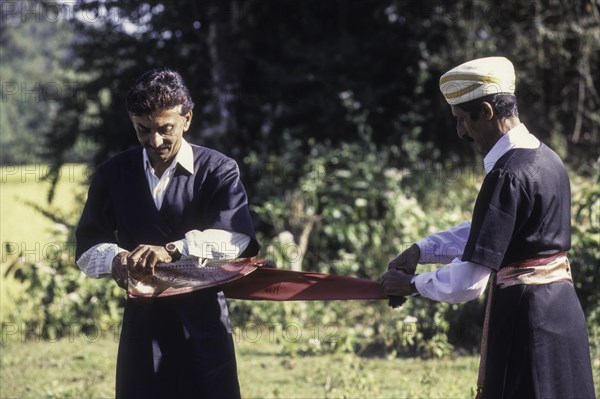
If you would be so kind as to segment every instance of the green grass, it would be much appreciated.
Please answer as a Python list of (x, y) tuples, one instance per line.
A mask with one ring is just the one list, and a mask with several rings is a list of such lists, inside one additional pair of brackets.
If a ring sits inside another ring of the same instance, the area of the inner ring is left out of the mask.
[(70, 342), (69, 338), (54, 342), (3, 342), (1, 349), (1, 360), (0, 379), (2, 383), (0, 390), (0, 398), (4, 399), (23, 398), (107, 398), (114, 397), (114, 379), (117, 343), (107, 340), (92, 342), (88, 342), (78, 337)]
[(325, 355), (301, 357), (282, 355), (278, 346), (274, 344), (266, 345), (259, 343), (241, 343), (237, 345), (240, 381), (243, 397), (250, 398), (450, 398), (466, 398), (474, 396), (472, 390), (476, 384), (478, 360), (474, 357), (462, 357), (452, 360), (439, 360), (362, 358), (348, 354)]
[[(236, 338), (239, 379), (243, 398), (472, 398), (477, 376), (478, 358), (473, 356), (461, 356), (454, 359), (398, 359), (364, 358), (348, 354), (332, 354), (312, 356), (285, 355), (282, 346), (266, 337), (257, 342)], [(24, 341), (20, 331), (8, 330), (3, 327), (0, 348), (0, 399), (30, 398), (112, 398), (114, 394), (116, 356), (118, 343), (113, 331), (105, 331), (101, 338), (75, 334), (53, 341), (35, 340), (35, 332), (28, 332), (30, 340)], [(285, 347), (288, 354), (291, 348), (289, 342)], [(597, 368), (594, 376), (598, 387)]]
[(28, 204), (34, 204), (44, 208), (52, 208), (55, 214), (70, 215), (77, 206), (77, 197), (87, 189), (81, 183), (87, 179), (90, 169), (82, 165), (68, 164), (61, 169), (61, 177), (57, 186), (55, 200), (49, 205), (47, 199), (50, 183), (42, 178), (48, 171), (48, 167), (41, 164), (37, 165), (17, 165), (0, 168), (0, 239), (2, 243), (2, 265), (12, 259), (17, 251), (13, 250), (6, 251), (5, 243), (14, 243), (23, 251), (28, 260), (42, 257), (42, 248), (55, 240), (55, 234), (56, 224)]
[[(239, 378), (243, 398), (409, 398), (464, 398), (471, 397), (477, 374), (477, 359), (473, 357), (461, 357), (454, 360), (366, 359), (350, 355), (328, 355), (301, 357), (282, 355), (280, 345), (267, 342), (241, 342), (237, 344)], [(0, 376), (1, 381), (0, 398), (109, 398), (114, 396), (114, 385), (117, 343), (110, 336), (100, 340), (78, 335), (54, 341), (32, 341), (23, 343), (18, 336), (3, 337)]]

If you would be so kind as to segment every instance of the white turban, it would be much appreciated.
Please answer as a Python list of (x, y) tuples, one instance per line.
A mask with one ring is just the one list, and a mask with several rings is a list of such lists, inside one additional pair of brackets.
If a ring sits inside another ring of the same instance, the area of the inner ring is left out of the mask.
[(488, 57), (470, 61), (460, 65), (445, 73), (440, 79), (440, 89), (447, 102), (451, 105), (463, 103), (492, 94), (497, 94), (501, 93), (514, 94), (515, 88), (515, 74), (513, 65), (507, 58), (501, 57)]

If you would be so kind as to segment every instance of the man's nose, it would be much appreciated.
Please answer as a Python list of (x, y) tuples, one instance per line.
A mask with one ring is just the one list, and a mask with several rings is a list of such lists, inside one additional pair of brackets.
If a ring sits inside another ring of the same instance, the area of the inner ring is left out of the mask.
[(462, 126), (458, 125), (457, 125), (456, 130), (457, 130), (457, 134), (460, 139), (464, 139), (466, 135), (466, 131)]
[(149, 139), (149, 143), (152, 147), (157, 148), (163, 144), (163, 139), (161, 135), (156, 132), (151, 134)]

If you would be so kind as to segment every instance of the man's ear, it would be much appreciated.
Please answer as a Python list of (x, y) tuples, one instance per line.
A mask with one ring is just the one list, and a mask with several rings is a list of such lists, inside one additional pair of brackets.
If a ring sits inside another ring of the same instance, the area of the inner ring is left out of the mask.
[(481, 103), (480, 113), (480, 117), (487, 120), (491, 120), (493, 118), (494, 114), (494, 110), (492, 106), (489, 102), (485, 101)]
[(184, 132), (188, 130), (190, 126), (193, 114), (194, 113), (190, 110), (187, 114), (184, 115), (184, 124), (183, 128)]
[(135, 115), (133, 114), (128, 112), (129, 119), (133, 127), (134, 130), (137, 134), (137, 127), (135, 119), (134, 121)]

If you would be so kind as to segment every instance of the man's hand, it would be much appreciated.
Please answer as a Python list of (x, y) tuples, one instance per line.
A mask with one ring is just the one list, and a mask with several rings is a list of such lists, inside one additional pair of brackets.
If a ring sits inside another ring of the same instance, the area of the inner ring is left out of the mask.
[(391, 261), (388, 265), (388, 271), (393, 270), (401, 270), (408, 274), (414, 274), (416, 270), (420, 257), (420, 247), (416, 244), (414, 244), (404, 251)]
[(164, 263), (173, 262), (172, 258), (163, 246), (147, 245), (140, 245), (127, 255), (127, 267), (130, 272), (140, 275), (154, 275), (154, 267), (159, 263)]
[(382, 286), (385, 294), (391, 297), (403, 297), (411, 295), (415, 293), (414, 289), (411, 285), (411, 281), (414, 275), (408, 274), (401, 270), (390, 270), (382, 276), (381, 281)]
[(125, 251), (119, 253), (113, 258), (111, 274), (113, 278), (120, 288), (127, 290), (128, 286), (127, 260), (127, 255), (130, 253)]
[[(384, 277), (391, 271), (401, 271), (408, 275), (414, 275), (420, 258), (420, 249), (417, 244), (413, 244), (391, 261), (388, 265), (388, 272)], [(396, 294), (388, 294), (386, 291), (386, 294), (390, 295), (389, 306), (393, 308), (398, 308), (407, 300), (402, 296), (396, 296)]]

